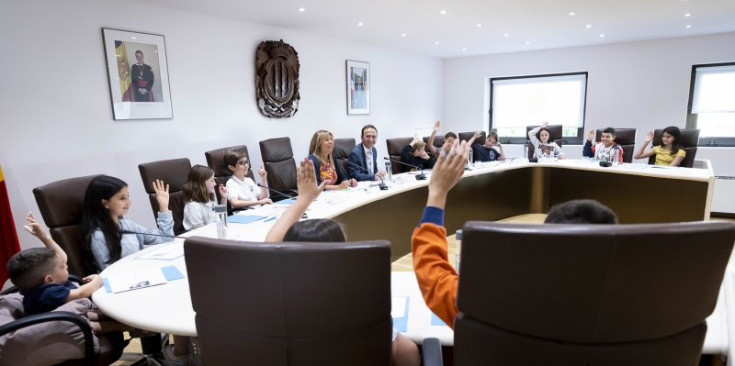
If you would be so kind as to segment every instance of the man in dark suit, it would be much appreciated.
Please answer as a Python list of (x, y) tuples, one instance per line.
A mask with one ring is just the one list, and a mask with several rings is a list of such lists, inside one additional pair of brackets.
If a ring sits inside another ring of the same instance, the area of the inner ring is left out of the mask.
[(135, 97), (135, 102), (154, 102), (154, 97), (151, 91), (154, 83), (154, 75), (151, 66), (144, 63), (144, 56), (142, 51), (138, 50), (135, 53), (137, 63), (132, 66), (131, 71), (131, 79)]
[(368, 124), (362, 128), (361, 137), (362, 142), (353, 149), (348, 158), (350, 165), (348, 163), (349, 177), (361, 181), (373, 181), (385, 178), (385, 171), (379, 171), (377, 163), (377, 151), (375, 145), (377, 138), (377, 127)]

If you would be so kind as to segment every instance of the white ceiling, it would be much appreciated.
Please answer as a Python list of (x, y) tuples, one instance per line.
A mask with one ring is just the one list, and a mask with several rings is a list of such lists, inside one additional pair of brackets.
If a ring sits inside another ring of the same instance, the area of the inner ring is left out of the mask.
[(452, 0), (276, 0), (264, 1), (242, 0), (147, 0), (146, 2), (255, 23), (296, 30), (326, 37), (368, 44), (436, 57), (444, 58), (613, 43), (628, 41), (680, 37), (735, 31), (735, 0)]

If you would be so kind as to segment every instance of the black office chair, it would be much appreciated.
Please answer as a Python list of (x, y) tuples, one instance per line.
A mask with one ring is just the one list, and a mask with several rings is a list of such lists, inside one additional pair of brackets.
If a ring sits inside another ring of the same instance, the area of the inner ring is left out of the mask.
[(333, 157), (335, 164), (339, 164), (340, 167), (345, 175), (349, 175), (348, 159), (349, 155), (356, 146), (356, 142), (354, 138), (340, 138), (334, 140), (334, 144)]
[[(472, 131), (470, 132), (462, 132), (458, 133), (458, 139), (461, 141), (468, 141), (474, 136), (475, 132), (476, 131)], [(473, 145), (484, 145), (486, 140), (486, 133), (482, 130), (480, 137), (479, 137), (473, 141)]]
[(403, 166), (397, 161), (401, 161), (401, 151), (403, 147), (410, 144), (414, 138), (406, 137), (404, 138), (394, 138), (386, 139), (388, 155), (392, 165), (391, 168), (393, 174), (397, 174), (403, 172)]
[[(227, 165), (224, 161), (225, 154), (229, 151), (241, 151), (250, 159), (247, 147), (244, 145), (240, 145), (210, 150), (205, 152), (205, 155), (208, 166), (214, 170), (215, 181), (217, 185), (225, 185), (227, 181), (232, 175), (232, 171), (228, 169)], [(253, 163), (251, 162), (250, 168), (246, 176), (256, 181), (253, 172)], [(218, 203), (221, 198), (218, 188), (215, 192)], [(228, 201), (228, 208), (230, 206)]]
[(191, 164), (188, 158), (179, 158), (181, 159), (162, 160), (138, 165), (144, 187), (149, 196), (149, 198), (154, 217), (156, 217), (159, 210), (158, 204), (152, 182), (159, 179), (169, 185), (169, 210), (172, 212), (174, 221), (174, 234), (179, 235), (186, 232), (183, 226), (184, 207), (186, 203), (181, 188), (186, 181), (191, 168)]
[(192, 303), (196, 316), (196, 326), (206, 366), (226, 366), (241, 364), (268, 366), (390, 365), (391, 352), (390, 243), (386, 241), (325, 243), (259, 243), (192, 237), (185, 241), (184, 246)]
[[(615, 136), (615, 141), (623, 150), (623, 162), (627, 163), (631, 163), (633, 158), (634, 152), (636, 133), (636, 128), (615, 128), (616, 133)], [(596, 132), (595, 142), (594, 143), (601, 140), (602, 129), (597, 129)]]
[(463, 229), (461, 254), (462, 264), (457, 297), (458, 314), (454, 323), (454, 360), (456, 365), (563, 365), (567, 366), (648, 365), (697, 365), (707, 328), (705, 319), (713, 312), (735, 239), (735, 225), (728, 222), (695, 222), (668, 224), (613, 225), (531, 225), (478, 222), (467, 222)]
[[(549, 125), (546, 127), (549, 131), (549, 141), (556, 142), (559, 147), (562, 147), (563, 143), (562, 134), (562, 125)], [(534, 156), (535, 148), (528, 137), (528, 132), (538, 126), (527, 126), (526, 131), (526, 142), (528, 147), (527, 158), (531, 159)]]
[(284, 194), (272, 193), (271, 196), (272, 200), (275, 201), (295, 197), (298, 193), (296, 173), (296, 166), (289, 137), (281, 137), (260, 141), (259, 144), (264, 167), (267, 173), (268, 184), (270, 188)]
[[(686, 153), (686, 157), (682, 161), (679, 166), (689, 168), (693, 167), (697, 151), (697, 147), (699, 136), (699, 129), (681, 129), (681, 135), (679, 139), (679, 143)], [(656, 129), (654, 132), (654, 137), (652, 141), (652, 146), (661, 145), (662, 143), (661, 136), (663, 132), (663, 129)], [(655, 155), (650, 157), (648, 163), (652, 165), (655, 164)]]

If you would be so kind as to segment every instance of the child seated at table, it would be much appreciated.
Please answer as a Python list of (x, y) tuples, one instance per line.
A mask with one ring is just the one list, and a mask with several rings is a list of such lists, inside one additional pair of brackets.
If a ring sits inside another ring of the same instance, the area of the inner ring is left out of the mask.
[(488, 135), (484, 145), (468, 143), (471, 147), (473, 151), (475, 161), (486, 162), (490, 161), (503, 160), (505, 159), (505, 157), (502, 144), (499, 143), (497, 133), (491, 131)]
[(267, 187), (267, 173), (261, 166), (258, 172), (262, 183), (259, 187), (247, 174), (251, 166), (250, 158), (241, 151), (235, 150), (226, 152), (224, 157), (224, 161), (228, 169), (233, 172), (233, 176), (226, 181), (226, 187), (228, 192), (227, 197), (233, 209), (243, 209), (251, 206), (267, 204), (272, 204), (273, 202), (269, 197), (269, 191)]
[[(347, 239), (340, 225), (331, 219), (311, 219), (298, 222), (308, 207), (320, 194), (330, 182), (324, 179), (318, 186), (313, 162), (305, 157), (297, 168), (297, 184), (299, 194), (295, 201), (282, 215), (267, 234), (265, 242), (279, 242), (283, 241), (304, 242), (345, 242)], [(394, 330), (392, 346), (392, 364), (398, 366), (420, 366), (421, 360), (418, 349), (415, 343)]]
[[(194, 165), (190, 170), (186, 182), (182, 185), (182, 190), (186, 203), (184, 209), (183, 225), (185, 230), (189, 230), (206, 225), (217, 220), (217, 216), (214, 212), (215, 200), (215, 189), (216, 183), (214, 177), (214, 172), (211, 168), (200, 165)], [(220, 204), (227, 205), (227, 189), (224, 185), (220, 184), (218, 188), (221, 197)]]
[(596, 161), (602, 161), (615, 164), (623, 162), (623, 149), (614, 141), (616, 132), (614, 128), (608, 127), (601, 132), (601, 141), (600, 141), (593, 145), (597, 130), (593, 129), (588, 132), (588, 136), (583, 148), (583, 157), (591, 157)]
[[(30, 315), (49, 312), (68, 302), (89, 297), (102, 286), (102, 280), (99, 275), (93, 274), (83, 278), (84, 283), (77, 287), (69, 278), (67, 255), (63, 250), (40, 225), (31, 212), (25, 218), (28, 222), (24, 229), (41, 240), (46, 248), (32, 248), (21, 251), (13, 255), (7, 264), (8, 272), (13, 283), (24, 297), (23, 302), (25, 315)], [(134, 330), (114, 320), (107, 319), (93, 309), (86, 313), (91, 327), (96, 334)]]
[[(421, 221), (412, 236), (412, 254), (414, 269), (419, 286), (428, 307), (451, 328), (458, 312), (456, 301), (459, 275), (448, 261), (446, 229), (443, 225), (444, 219), (444, 209), (449, 191), (462, 177), (469, 147), (464, 141), (459, 144), (444, 144), (443, 152), (434, 167), (428, 189), (428, 197)], [(552, 207), (547, 216), (546, 223), (618, 223), (615, 214), (608, 208), (592, 200), (577, 200), (566, 202)]]

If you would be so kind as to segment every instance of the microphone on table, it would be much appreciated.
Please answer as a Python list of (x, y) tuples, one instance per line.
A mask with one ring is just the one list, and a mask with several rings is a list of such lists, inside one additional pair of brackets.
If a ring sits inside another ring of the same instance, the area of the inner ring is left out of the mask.
[(269, 191), (276, 194), (290, 198), (294, 198), (298, 195), (289, 194), (282, 192), (276, 190), (266, 186), (256, 183), (257, 186), (262, 188), (266, 188)]
[(119, 233), (124, 234), (147, 235), (173, 239), (177, 237), (175, 235), (165, 234), (158, 234), (143, 232), (139, 232), (127, 230), (121, 230)]
[(426, 175), (424, 174), (423, 169), (422, 167), (406, 163), (405, 163), (401, 161), (390, 159), (388, 157), (384, 157), (385, 160), (390, 160), (388, 161), (394, 162), (407, 166), (411, 167), (420, 171), (420, 174), (416, 175), (415, 178), (417, 180), (424, 180), (426, 179)]
[[(384, 182), (383, 178), (381, 177), (376, 174), (373, 175), (377, 177), (381, 180), (378, 186), (379, 186), (380, 190), (386, 190), (389, 188), (388, 187)], [(365, 168), (348, 160), (345, 161), (352, 166), (360, 169), (364, 172), (370, 174), (370, 172)]]

